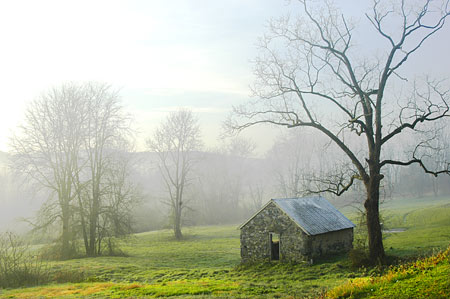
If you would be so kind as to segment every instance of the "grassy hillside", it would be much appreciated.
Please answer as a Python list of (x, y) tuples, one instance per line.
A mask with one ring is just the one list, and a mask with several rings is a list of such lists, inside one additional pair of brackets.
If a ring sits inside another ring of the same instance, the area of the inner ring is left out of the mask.
[(213, 226), (207, 227), (189, 228), (185, 230), (186, 239), (182, 241), (174, 241), (171, 231), (161, 231), (139, 234), (123, 242), (122, 249), (130, 256), (124, 257), (111, 257), (85, 258), (51, 263), (52, 274), (58, 282), (63, 283), (40, 287), (2, 291), (0, 298), (43, 298), (64, 296), (69, 297), (98, 296), (106, 296), (114, 298), (121, 298), (133, 296), (166, 296), (197, 295), (246, 297), (250, 296), (267, 297), (284, 297), (290, 295), (314, 295), (329, 286), (335, 286), (344, 281), (350, 275), (354, 275), (347, 262), (341, 262), (338, 258), (311, 266), (306, 264), (293, 265), (276, 263), (239, 266), (240, 259), (239, 230), (234, 226)]
[[(439, 284), (443, 277), (448, 278), (448, 252), (446, 256), (447, 260), (441, 259), (432, 266), (436, 259), (429, 262), (422, 272), (412, 272), (394, 284), (392, 279), (389, 283), (375, 275), (379, 272), (365, 269), (353, 269), (345, 256), (337, 256), (327, 260), (323, 260), (313, 265), (274, 263), (248, 265), (239, 265), (239, 230), (234, 226), (212, 226), (208, 227), (185, 228), (184, 233), (186, 237), (183, 241), (174, 241), (171, 231), (158, 231), (138, 234), (121, 242), (120, 247), (128, 256), (88, 258), (49, 263), (52, 284), (31, 288), (0, 290), (0, 298), (71, 298), (94, 297), (120, 298), (173, 296), (206, 298), (204, 297), (270, 298), (289, 297), (296, 298), (324, 296), (325, 291), (341, 285), (344, 291), (352, 289), (354, 284), (363, 285), (356, 298), (363, 298), (390, 292), (396, 287), (402, 289), (419, 284), (421, 289), (427, 288), (419, 282), (424, 282), (431, 290), (446, 291), (447, 284)], [(385, 233), (385, 242), (388, 254), (393, 253), (403, 255), (424, 253), (437, 248), (446, 249), (450, 238), (450, 207), (448, 199), (435, 204), (422, 204), (409, 209), (392, 208), (385, 224), (391, 228), (398, 227), (407, 228), (403, 233)], [(410, 271), (400, 268), (390, 276), (401, 275), (401, 271)], [(400, 298), (409, 298), (410, 295), (401, 296), (394, 295)], [(374, 289), (377, 293), (369, 293), (369, 289)], [(431, 285), (431, 278), (437, 283)]]
[(335, 288), (327, 293), (327, 298), (428, 298), (449, 298), (450, 294), (450, 246), (444, 251), (427, 258), (423, 258), (411, 263), (391, 268), (386, 274), (376, 277), (366, 277), (353, 279)]
[(386, 229), (404, 228), (406, 232), (396, 233), (386, 233), (384, 243), (387, 254), (399, 256), (418, 255), (428, 254), (437, 248), (443, 249), (449, 245), (450, 237), (450, 198), (441, 198), (411, 199), (405, 198), (400, 200), (392, 201), (385, 205), (383, 213)]

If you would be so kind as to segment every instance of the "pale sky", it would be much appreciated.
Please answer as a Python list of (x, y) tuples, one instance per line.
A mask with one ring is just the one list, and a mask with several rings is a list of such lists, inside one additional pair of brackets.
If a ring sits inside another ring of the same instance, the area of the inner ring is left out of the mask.
[[(111, 0), (69, 1), (65, 0), (13, 1), (0, 1), (0, 151), (7, 151), (8, 137), (21, 120), (27, 103), (46, 89), (66, 81), (83, 81), (92, 80), (109, 83), (120, 89), (124, 105), (136, 118), (135, 126), (139, 132), (138, 150), (144, 150), (142, 140), (150, 135), (153, 128), (167, 113), (181, 106), (191, 108), (198, 115), (207, 147), (216, 145), (222, 122), (232, 105), (241, 103), (249, 98), (250, 92), (248, 86), (253, 82), (251, 61), (256, 55), (255, 40), (265, 32), (264, 26), (269, 18), (279, 16), (293, 10), (288, 1), (280, 0), (187, 0), (117, 1)], [(445, 57), (450, 51), (448, 27), (424, 49), (424, 53), (436, 52), (436, 57)], [(448, 77), (450, 68), (449, 58), (444, 61), (421, 60), (413, 66), (442, 73)], [(368, 6), (361, 1), (335, 1), (347, 11), (354, 14), (366, 23), (361, 12)], [(263, 138), (258, 137), (263, 130), (255, 129), (252, 138), (264, 149), (271, 143), (266, 130)], [(374, 41), (366, 40), (362, 34), (360, 39), (372, 47)]]

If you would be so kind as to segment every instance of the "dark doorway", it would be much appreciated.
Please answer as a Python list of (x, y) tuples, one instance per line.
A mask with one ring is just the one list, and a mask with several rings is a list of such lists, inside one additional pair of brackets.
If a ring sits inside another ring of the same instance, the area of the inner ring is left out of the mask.
[(270, 233), (270, 240), (271, 256), (271, 260), (279, 260), (280, 258), (280, 234), (274, 233)]

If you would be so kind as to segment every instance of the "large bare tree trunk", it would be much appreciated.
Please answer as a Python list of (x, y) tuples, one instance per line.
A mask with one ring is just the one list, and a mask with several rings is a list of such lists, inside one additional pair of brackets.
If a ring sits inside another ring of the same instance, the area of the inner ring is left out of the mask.
[(94, 189), (92, 196), (92, 202), (91, 209), (89, 217), (89, 246), (87, 254), (89, 256), (95, 256), (97, 253), (96, 247), (98, 235), (97, 229), (100, 212), (100, 202), (99, 193), (97, 189), (98, 184), (95, 184)]
[(96, 244), (97, 232), (98, 212), (99, 206), (98, 201), (94, 200), (92, 204), (92, 208), (90, 216), (89, 227), (89, 250), (87, 253), (88, 256), (92, 256), (96, 255), (96, 250), (95, 246)]
[(181, 226), (181, 209), (179, 208), (177, 208), (175, 212), (174, 227), (174, 233), (175, 237), (177, 240), (181, 240), (183, 236), (182, 237)]
[(185, 179), (181, 178), (180, 185), (180, 187), (176, 189), (176, 195), (174, 211), (175, 212), (174, 227), (174, 233), (175, 237), (177, 240), (181, 240), (182, 238), (181, 226), (182, 212), (183, 207), (182, 206), (184, 180)]
[(86, 223), (83, 207), (81, 200), (79, 200), (80, 212), (80, 217), (82, 234), (86, 253), (89, 252), (89, 244), (88, 240)]
[(69, 224), (70, 216), (70, 208), (67, 202), (62, 205), (61, 218), (62, 216), (62, 228), (61, 243), (62, 241), (61, 255), (62, 259), (66, 259), (70, 258), (70, 228)]
[(367, 198), (364, 205), (366, 212), (366, 217), (368, 234), (369, 248), (369, 257), (372, 262), (381, 263), (385, 262), (385, 255), (382, 238), (379, 209), (379, 188), (380, 182), (379, 175), (374, 175), (374, 177), (371, 177), (369, 181), (366, 185), (367, 194)]

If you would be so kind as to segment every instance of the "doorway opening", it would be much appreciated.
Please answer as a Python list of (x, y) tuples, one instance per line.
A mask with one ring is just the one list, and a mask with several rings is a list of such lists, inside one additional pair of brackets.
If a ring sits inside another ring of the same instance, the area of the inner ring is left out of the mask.
[(271, 260), (279, 260), (280, 258), (280, 234), (276, 233), (270, 233), (270, 240), (271, 256)]

